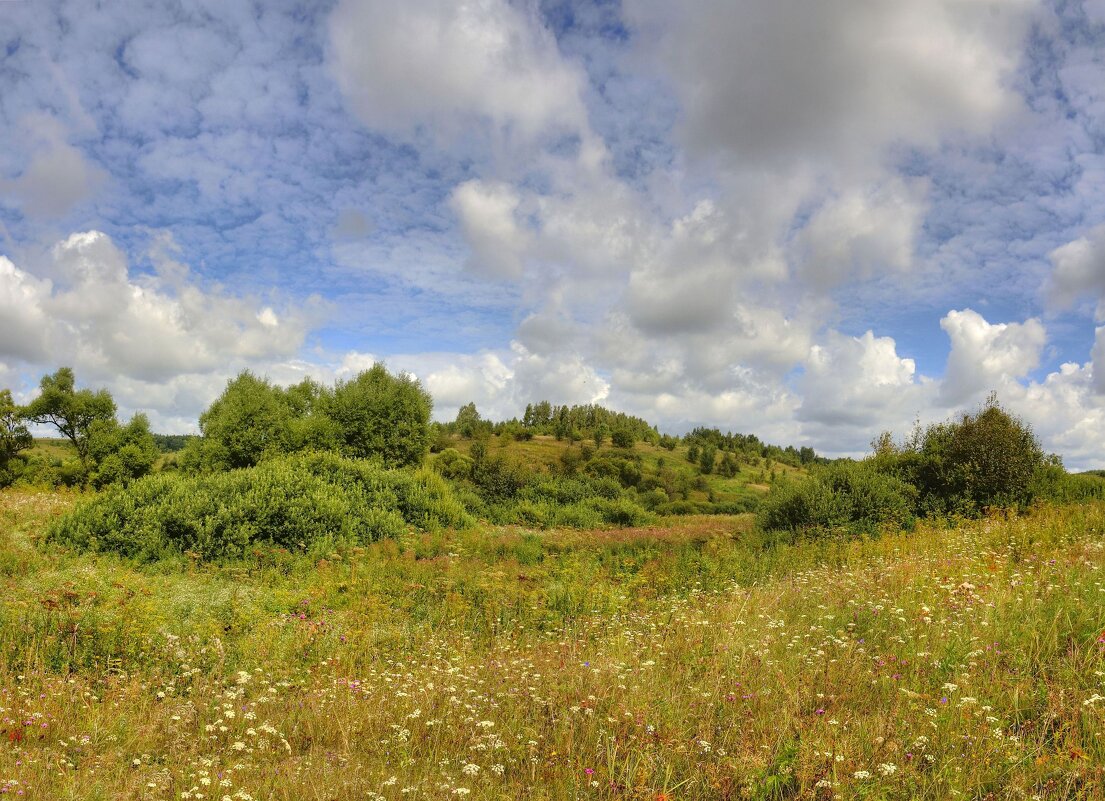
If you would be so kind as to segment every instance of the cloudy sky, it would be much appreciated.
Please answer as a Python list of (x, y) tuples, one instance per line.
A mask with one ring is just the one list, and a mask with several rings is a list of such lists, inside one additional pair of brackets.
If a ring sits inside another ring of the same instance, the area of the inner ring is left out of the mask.
[(1072, 467), (1105, 467), (1105, 0), (613, 0), (338, 0), (334, 2), (36, 2), (0, 1), (0, 383), (27, 400), (44, 372), (72, 364), (81, 383), (110, 388), (125, 413), (145, 409), (159, 431), (188, 431), (229, 377), (247, 366), (281, 383), (352, 375), (377, 359), (421, 377), (444, 420), (469, 400), (494, 418), (519, 414), (527, 401), (595, 402), (644, 416), (672, 432), (703, 423), (834, 454), (861, 454), (874, 435), (971, 409), (993, 389)]

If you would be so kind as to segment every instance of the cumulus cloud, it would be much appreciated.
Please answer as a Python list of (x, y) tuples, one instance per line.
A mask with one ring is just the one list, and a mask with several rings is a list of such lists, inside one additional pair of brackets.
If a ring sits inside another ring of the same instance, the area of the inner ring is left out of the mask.
[(1009, 385), (1011, 381), (1024, 377), (1039, 364), (1040, 355), (1046, 340), (1046, 331), (1041, 322), (1034, 318), (1021, 323), (990, 324), (979, 314), (970, 309), (951, 311), (941, 320), (941, 327), (949, 335), (951, 347), (943, 380), (941, 398), (946, 406), (960, 404), (979, 393)]
[(472, 180), (459, 185), (451, 195), (450, 204), (460, 221), (464, 235), (473, 252), (469, 265), (474, 271), (498, 278), (518, 278), (522, 275), (523, 263), (530, 237), (517, 218), (518, 208), (521, 201), (517, 192), (510, 185)]
[(191, 279), (186, 267), (166, 256), (163, 250), (155, 251), (161, 273), (153, 275), (132, 275), (124, 252), (104, 233), (92, 231), (72, 235), (51, 248), (49, 266), (54, 280), (40, 279), (0, 257), (0, 306), (5, 306), (3, 352), (29, 362), (71, 363), (100, 376), (120, 376), (147, 382), (168, 379), (180, 374), (206, 373), (225, 369), (229, 364), (276, 358), (299, 350), (310, 318), (302, 310), (280, 317), (270, 306), (202, 287)]
[(859, 337), (851, 337), (830, 331), (824, 341), (811, 347), (799, 386), (803, 400), (798, 414), (807, 435), (815, 442), (833, 441), (833, 451), (853, 454), (863, 452), (875, 434), (886, 429), (904, 433), (918, 415), (929, 414), (933, 404), (935, 386), (931, 380), (918, 375), (914, 359), (898, 355), (896, 342), (891, 337), (877, 337), (871, 330)]
[(1093, 385), (1097, 394), (1105, 396), (1105, 327), (1100, 327), (1096, 329), (1094, 346), (1091, 353), (1091, 357), (1093, 380)]
[(35, 217), (56, 218), (65, 215), (78, 204), (91, 197), (106, 180), (105, 171), (87, 159), (81, 151), (66, 140), (64, 127), (57, 119), (42, 113), (26, 115), (20, 126), (20, 140), (28, 158), (17, 176), (9, 179), (0, 178), (0, 189), (26, 213)]
[(1008, 84), (1034, 4), (1028, 0), (906, 0), (872, 5), (861, 0), (840, 0), (811, 5), (797, 0), (760, 0), (735, 4), (722, 0), (703, 0), (675, 5), (657, 0), (629, 0), (627, 12), (648, 47), (658, 48), (685, 109), (684, 135), (691, 149), (702, 154), (723, 153), (750, 164), (786, 164), (797, 155), (872, 167), (872, 152), (900, 139), (931, 147), (949, 130), (985, 132), (995, 117), (1017, 106)]
[(861, 280), (886, 272), (906, 272), (913, 266), (916, 240), (925, 209), (923, 181), (911, 185), (898, 178), (892, 178), (885, 183), (866, 190), (854, 189), (829, 199), (817, 209), (792, 242), (792, 253), (801, 277), (816, 289), (828, 289), (849, 280)]

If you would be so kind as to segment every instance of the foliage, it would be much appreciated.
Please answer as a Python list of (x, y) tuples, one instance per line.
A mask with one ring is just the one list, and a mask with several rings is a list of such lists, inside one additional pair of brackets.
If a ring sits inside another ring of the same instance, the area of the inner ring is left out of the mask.
[(873, 464), (840, 462), (816, 469), (806, 480), (777, 484), (759, 506), (758, 523), (766, 530), (782, 530), (792, 532), (843, 529), (873, 533), (887, 527), (900, 527), (912, 520), (917, 493), (915, 488), (898, 478), (878, 471)]
[(328, 552), (338, 545), (357, 545), (400, 534), (408, 524), (424, 530), (467, 525), (472, 521), (441, 478), (434, 473), (387, 470), (367, 461), (346, 459), (333, 454), (310, 453), (271, 459), (251, 468), (194, 476), (167, 474), (148, 476), (126, 487), (118, 486), (87, 502), (49, 528), (48, 539), (81, 549), (116, 553), (143, 561), (186, 552), (203, 559), (240, 558), (259, 546)]
[(33, 444), (33, 439), (23, 422), (20, 408), (14, 403), (10, 390), (0, 390), (0, 488), (11, 484), (15, 476), (11, 464), (14, 457), (22, 451), (29, 449)]
[(1060, 464), (1051, 461), (1040, 468), (1033, 477), (1030, 489), (1030, 496), (1037, 501), (1046, 501), (1056, 503), (1078, 503), (1096, 500), (1105, 500), (1105, 477), (1092, 471), (1084, 473), (1074, 474), (1067, 473)]
[(431, 399), (415, 379), (403, 375), (393, 376), (379, 363), (348, 381), (339, 381), (331, 390), (309, 380), (284, 389), (245, 370), (229, 383), (218, 399), (200, 416), (201, 439), (190, 441), (181, 456), (182, 466), (193, 471), (216, 471), (254, 466), (265, 459), (298, 452), (334, 450), (349, 458), (375, 458), (388, 467), (418, 466), (429, 449)]
[(874, 463), (879, 470), (913, 484), (919, 492), (918, 513), (975, 516), (992, 507), (1026, 507), (1033, 499), (1034, 477), (1048, 462), (1030, 426), (1001, 407), (992, 394), (978, 412), (961, 415), (958, 419), (916, 429), (906, 443), (897, 447), (887, 434), (875, 441)]
[(150, 432), (148, 418), (142, 413), (135, 415), (129, 423), (122, 427), (115, 419), (95, 421), (89, 433), (89, 456), (93, 466), (89, 478), (93, 487), (102, 488), (111, 484), (125, 484), (150, 473), (159, 454), (155, 441)]
[(461, 437), (468, 438), (472, 438), (478, 434), (486, 430), (490, 426), (485, 426), (474, 403), (471, 402), (459, 408), (453, 425), (455, 430)]
[(379, 458), (387, 467), (418, 466), (429, 451), (432, 399), (416, 379), (404, 374), (390, 375), (382, 364), (378, 363), (349, 381), (339, 381), (323, 406), (325, 415), (336, 424), (341, 454), (353, 458)]
[(611, 442), (614, 447), (626, 449), (632, 448), (636, 440), (636, 438), (633, 430), (627, 426), (620, 425), (611, 432)]
[(770, 544), (743, 520), (687, 516), (643, 529), (580, 531), (482, 525), (467, 531), (403, 532), (359, 547), (303, 554), (260, 545), (243, 560), (195, 565), (185, 556), (143, 566), (116, 557), (34, 545), (49, 520), (74, 501), (70, 493), (0, 492), (0, 655), (0, 694), (10, 710), (0, 752), (0, 782), (36, 799), (222, 798), (515, 798), (678, 799), (682, 801), (770, 798), (912, 801), (998, 798), (1099, 799), (1105, 796), (1102, 693), (1101, 562), (1105, 504), (1034, 508), (1028, 517), (946, 527), (927, 523), (878, 538), (820, 538)]
[(111, 395), (104, 389), (93, 391), (88, 389), (76, 390), (74, 373), (71, 368), (62, 367), (53, 374), (44, 376), (40, 382), (40, 394), (23, 409), (23, 416), (34, 423), (52, 425), (73, 444), (83, 465), (88, 466), (89, 458), (89, 438), (94, 424), (114, 421), (116, 408)]
[(455, 481), (461, 481), (472, 477), (473, 460), (461, 454), (454, 448), (446, 448), (432, 461), (432, 468), (446, 478)]

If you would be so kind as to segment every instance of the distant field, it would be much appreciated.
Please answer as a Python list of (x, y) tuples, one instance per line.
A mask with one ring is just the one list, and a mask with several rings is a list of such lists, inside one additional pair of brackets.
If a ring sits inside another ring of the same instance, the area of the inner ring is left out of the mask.
[(6, 491), (0, 497), (0, 793), (37, 799), (371, 799), (1085, 798), (1105, 798), (1105, 562), (1103, 505), (1041, 510), (1028, 517), (883, 536), (878, 540), (762, 547), (747, 517), (685, 517), (644, 529), (536, 532), (514, 527), (409, 536), (334, 555), (317, 563), (281, 552), (226, 566), (196, 566), (184, 558), (139, 570), (111, 557), (41, 550), (34, 544), (50, 518), (74, 504), (77, 495)]

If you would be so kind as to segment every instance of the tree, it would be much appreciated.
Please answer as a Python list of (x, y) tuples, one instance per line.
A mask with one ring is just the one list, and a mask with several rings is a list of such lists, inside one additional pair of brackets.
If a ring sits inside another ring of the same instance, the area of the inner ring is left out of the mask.
[(0, 486), (5, 486), (11, 482), (12, 478), (9, 467), (10, 461), (21, 451), (33, 447), (33, 438), (22, 421), (22, 410), (14, 403), (10, 390), (0, 390)]
[(635, 442), (635, 437), (632, 430), (626, 426), (618, 426), (613, 431), (611, 435), (612, 444), (616, 447), (621, 448), (632, 448)]
[(455, 421), (456, 432), (462, 437), (469, 439), (475, 436), (482, 426), (482, 421), (473, 401), (459, 408)]
[(126, 484), (149, 473), (160, 454), (150, 431), (148, 417), (140, 413), (134, 416), (128, 424), (122, 426), (113, 418), (109, 421), (96, 421), (91, 428), (89, 439), (89, 454), (93, 466), (90, 476), (91, 483), (98, 488), (115, 483)]
[(97, 422), (114, 421), (116, 408), (110, 393), (104, 389), (94, 392), (88, 389), (76, 390), (74, 374), (70, 367), (62, 367), (55, 374), (44, 376), (40, 382), (41, 393), (24, 408), (24, 417), (34, 423), (52, 425), (73, 444), (83, 467), (87, 469), (89, 462), (89, 436), (93, 426)]
[(713, 472), (715, 466), (716, 456), (716, 448), (712, 445), (706, 445), (701, 450), (698, 461), (699, 467), (703, 475), (707, 475)]
[(233, 469), (254, 466), (265, 457), (293, 451), (292, 421), (296, 414), (283, 391), (248, 371), (244, 371), (228, 383), (222, 394), (200, 415), (199, 424), (204, 439), (190, 448), (183, 460), (187, 466), (209, 469)]
[(1031, 483), (1036, 472), (1046, 464), (1045, 455), (1031, 427), (1002, 408), (992, 393), (978, 412), (964, 415), (957, 421), (930, 426), (925, 432), (920, 447), (918, 483), (923, 493), (940, 502), (945, 511), (975, 513), (990, 506), (1025, 506), (1031, 499)]
[(361, 373), (351, 381), (338, 382), (324, 404), (325, 415), (336, 423), (341, 451), (345, 455), (356, 458), (379, 458), (388, 466), (414, 466), (421, 463), (429, 449), (432, 400), (416, 378), (406, 375), (390, 375), (382, 363), (377, 363), (369, 370)]

